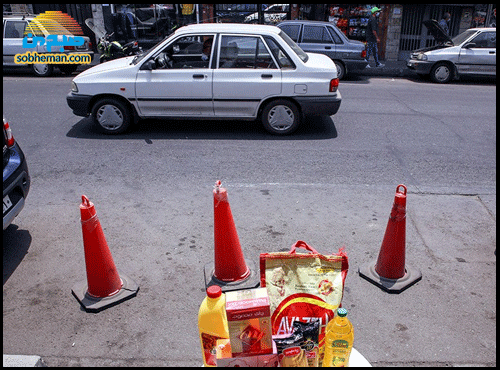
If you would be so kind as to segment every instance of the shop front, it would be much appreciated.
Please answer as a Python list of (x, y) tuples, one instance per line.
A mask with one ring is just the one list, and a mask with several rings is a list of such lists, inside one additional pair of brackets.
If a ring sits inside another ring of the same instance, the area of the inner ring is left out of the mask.
[(450, 13), (451, 17), (449, 24), (450, 36), (455, 36), (471, 27), (496, 27), (496, 4), (311, 4), (122, 4), (70, 4), (50, 5), (30, 4), (36, 14), (48, 10), (62, 10), (75, 18), (89, 36), (93, 36), (84, 23), (85, 18), (93, 17), (99, 20), (109, 33), (113, 32), (123, 39), (136, 39), (143, 48), (151, 47), (183, 25), (194, 23), (229, 22), (240, 23), (276, 24), (285, 20), (312, 20), (327, 21), (333, 23), (350, 39), (366, 42), (366, 29), (373, 5), (382, 9), (379, 20), (380, 41), (379, 48), (379, 55), (382, 60), (407, 60), (412, 50), (434, 45), (435, 41), (423, 24), (425, 20), (434, 19), (438, 21), (443, 18), (444, 13)]

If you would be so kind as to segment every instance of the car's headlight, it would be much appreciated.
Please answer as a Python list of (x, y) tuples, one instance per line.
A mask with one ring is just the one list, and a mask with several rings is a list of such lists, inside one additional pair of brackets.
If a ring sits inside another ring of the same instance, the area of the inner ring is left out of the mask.
[(78, 88), (75, 82), (73, 80), (71, 83), (71, 91), (74, 92), (78, 92)]
[(419, 55), (418, 53), (417, 60), (421, 60), (426, 61), (427, 59), (427, 55), (423, 53), (420, 53)]

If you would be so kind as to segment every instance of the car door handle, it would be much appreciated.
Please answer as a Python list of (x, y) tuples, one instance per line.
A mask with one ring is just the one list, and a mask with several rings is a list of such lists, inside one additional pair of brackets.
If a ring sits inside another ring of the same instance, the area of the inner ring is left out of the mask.
[(273, 75), (271, 74), (263, 74), (260, 76), (264, 79), (269, 79), (273, 77)]
[(204, 79), (206, 76), (207, 75), (201, 74), (194, 74), (193, 77), (195, 79)]
[(325, 49), (329, 50), (332, 48), (329, 46), (325, 46)]
[(489, 51), (489, 54), (495, 54), (495, 51)]

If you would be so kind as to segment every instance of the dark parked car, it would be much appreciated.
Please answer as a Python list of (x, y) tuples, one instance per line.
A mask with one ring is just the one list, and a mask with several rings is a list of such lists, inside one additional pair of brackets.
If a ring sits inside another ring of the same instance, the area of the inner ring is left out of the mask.
[(309, 52), (318, 53), (326, 55), (332, 59), (336, 65), (339, 79), (344, 78), (347, 74), (362, 70), (369, 64), (366, 58), (366, 53), (365, 46), (362, 42), (348, 39), (334, 24), (328, 22), (316, 21), (293, 20), (281, 22), (277, 26), (290, 36), (305, 52)]
[(9, 124), (4, 117), (3, 122), (3, 231), (7, 228), (24, 207), (26, 197), (28, 194), (30, 186), (30, 179), (27, 165), (24, 154), (17, 142), (14, 139)]

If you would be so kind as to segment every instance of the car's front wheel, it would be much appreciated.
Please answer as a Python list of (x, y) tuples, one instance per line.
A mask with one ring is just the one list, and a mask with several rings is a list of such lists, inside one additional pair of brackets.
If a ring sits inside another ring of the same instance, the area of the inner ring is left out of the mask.
[(262, 122), (266, 130), (273, 134), (282, 135), (286, 135), (295, 131), (299, 126), (301, 119), (300, 113), (296, 105), (291, 101), (283, 99), (278, 99), (270, 102), (265, 106), (262, 112)]
[(451, 66), (447, 63), (436, 63), (438, 64), (434, 65), (432, 69), (430, 74), (431, 80), (437, 83), (448, 83), (453, 77), (453, 70)]
[(122, 102), (117, 99), (111, 98), (104, 98), (95, 103), (92, 110), (92, 117), (95, 125), (101, 129), (105, 134), (120, 134), (125, 132), (129, 127), (132, 121), (132, 115), (129, 108)]

